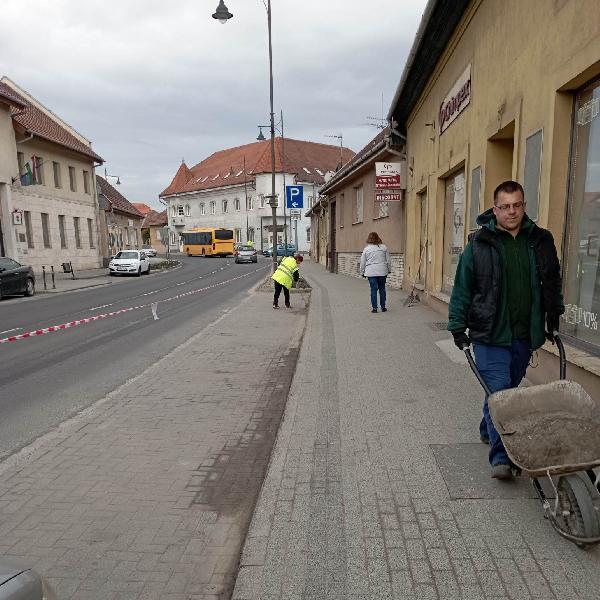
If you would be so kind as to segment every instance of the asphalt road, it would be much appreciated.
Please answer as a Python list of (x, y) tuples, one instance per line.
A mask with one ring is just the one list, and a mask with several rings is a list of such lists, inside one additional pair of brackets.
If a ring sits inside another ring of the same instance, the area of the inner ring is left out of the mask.
[[(143, 307), (87, 324), (40, 336), (0, 345), (0, 459), (15, 452), (75, 413), (95, 402), (140, 372), (238, 304), (247, 292), (269, 272), (270, 260), (260, 257), (258, 264), (235, 264), (232, 258), (182, 258), (182, 266), (177, 269), (110, 285), (54, 295), (41, 295), (31, 298), (7, 299), (0, 301), (0, 338), (130, 307)], [(151, 303), (157, 303), (158, 321), (153, 317)], [(232, 353), (236, 347), (232, 340)]]

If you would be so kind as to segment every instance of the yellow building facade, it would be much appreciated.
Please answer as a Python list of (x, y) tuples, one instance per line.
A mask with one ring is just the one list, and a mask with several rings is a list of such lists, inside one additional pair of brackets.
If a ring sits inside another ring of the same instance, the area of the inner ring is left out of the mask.
[[(561, 322), (573, 376), (599, 389), (600, 363), (600, 71), (600, 2), (593, 0), (480, 0), (469, 2), (456, 0), (450, 12), (443, 2), (430, 0), (389, 113), (395, 127), (407, 137), (408, 185), (406, 197), (406, 246), (405, 287), (414, 283), (423, 290), (421, 297), (446, 313), (458, 261), (470, 233), (476, 229), (476, 215), (493, 205), (493, 189), (504, 180), (515, 179), (525, 187), (528, 216), (553, 233), (562, 264), (566, 310)], [(551, 347), (539, 353), (540, 368), (529, 374), (531, 379), (557, 378)]]

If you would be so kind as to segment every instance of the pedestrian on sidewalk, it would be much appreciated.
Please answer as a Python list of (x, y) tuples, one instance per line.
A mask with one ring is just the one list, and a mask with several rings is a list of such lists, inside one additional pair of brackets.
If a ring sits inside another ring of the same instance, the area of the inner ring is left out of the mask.
[(286, 308), (291, 308), (290, 299), (290, 289), (299, 278), (298, 264), (303, 261), (302, 255), (297, 254), (293, 256), (284, 257), (272, 277), (274, 281), (275, 288), (273, 304), (273, 309), (279, 309), (278, 303), (281, 292), (283, 289)]
[(391, 260), (389, 252), (387, 248), (383, 243), (377, 232), (371, 232), (368, 236), (366, 243), (367, 244), (362, 253), (360, 263), (360, 275), (368, 278), (369, 283), (372, 309), (372, 313), (378, 313), (377, 293), (379, 292), (379, 299), (382, 312), (387, 312), (386, 301), (386, 291), (385, 287), (387, 275), (391, 272)]
[[(476, 365), (491, 392), (517, 387), (524, 376), (533, 351), (542, 346), (547, 338), (552, 341), (559, 326), (559, 316), (564, 312), (559, 262), (552, 234), (534, 223), (527, 215), (523, 188), (517, 181), (505, 181), (494, 190), (494, 206), (478, 216), (477, 222), (481, 227), (471, 237), (459, 261), (449, 307), (449, 329), (458, 348), (463, 350), (473, 342)], [(490, 415), (486, 396), (483, 406), (483, 416), (480, 426), (480, 440), (490, 445), (489, 457), (492, 478), (513, 479), (514, 469)]]

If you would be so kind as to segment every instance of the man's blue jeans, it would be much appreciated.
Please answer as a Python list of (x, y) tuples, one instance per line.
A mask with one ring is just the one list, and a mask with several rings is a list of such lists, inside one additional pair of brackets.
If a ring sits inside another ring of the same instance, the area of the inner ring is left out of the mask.
[[(510, 348), (473, 343), (476, 365), (482, 376), (492, 393), (501, 390), (517, 387), (525, 375), (528, 364), (531, 357), (530, 340), (514, 339)], [(486, 395), (483, 406), (483, 418), (480, 424), (480, 435), (490, 441), (489, 461), (492, 466), (500, 464), (511, 464), (503, 444), (490, 416), (488, 406), (488, 399)]]
[(374, 276), (372, 277), (368, 277), (369, 285), (370, 283), (371, 301), (372, 307), (375, 311), (378, 307), (377, 300), (377, 292), (379, 291), (380, 302), (381, 308), (386, 308), (386, 294), (385, 285), (387, 276)]

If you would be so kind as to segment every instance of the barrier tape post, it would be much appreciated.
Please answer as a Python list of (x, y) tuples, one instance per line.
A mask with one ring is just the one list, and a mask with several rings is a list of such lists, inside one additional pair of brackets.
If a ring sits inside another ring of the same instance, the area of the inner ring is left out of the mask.
[(42, 276), (43, 280), (44, 290), (47, 290), (46, 275), (46, 270), (45, 265), (42, 265)]
[(55, 282), (55, 276), (54, 267), (52, 264), (51, 269), (52, 287), (52, 289), (56, 289)]

